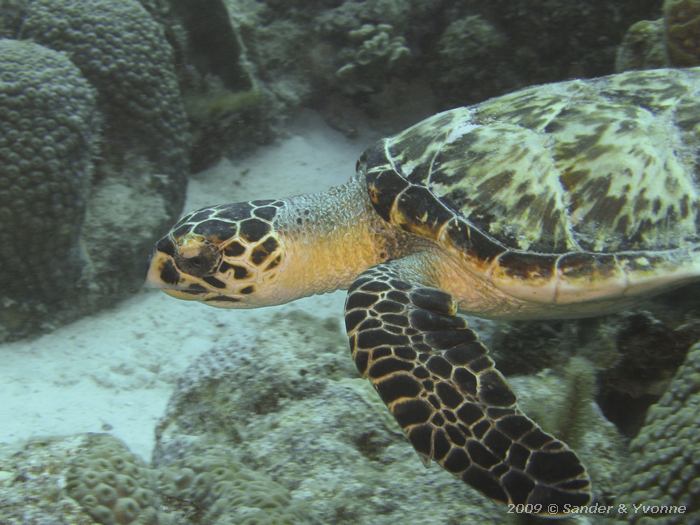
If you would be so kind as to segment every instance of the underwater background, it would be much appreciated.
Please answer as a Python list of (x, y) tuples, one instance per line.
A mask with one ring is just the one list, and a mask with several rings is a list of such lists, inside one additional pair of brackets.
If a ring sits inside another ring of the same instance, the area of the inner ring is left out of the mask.
[[(285, 196), (322, 190), (350, 179), (358, 156), (371, 142), (443, 109), (475, 103), (531, 85), (646, 68), (700, 66), (700, 0), (365, 0), (0, 0), (0, 525), (127, 524), (205, 525), (338, 523), (343, 524), (521, 524), (545, 522), (492, 502), (435, 465), (425, 468), (369, 382), (360, 378), (350, 356), (342, 322), (344, 292), (312, 297), (277, 307), (232, 312), (179, 301), (142, 286), (153, 245), (185, 211), (216, 203)], [(577, 451), (591, 474), (596, 502), (613, 511), (567, 516), (561, 523), (700, 524), (700, 290), (690, 285), (616, 315), (579, 320), (510, 323), (470, 319), (518, 395), (522, 410)], [(686, 506), (683, 513), (654, 512), (653, 505)], [(632, 504), (648, 505), (651, 511), (633, 511)]]

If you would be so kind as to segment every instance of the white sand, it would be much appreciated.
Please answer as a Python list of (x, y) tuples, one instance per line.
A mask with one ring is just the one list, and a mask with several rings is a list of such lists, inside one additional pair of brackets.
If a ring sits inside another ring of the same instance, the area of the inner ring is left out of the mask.
[[(37, 339), (0, 345), (0, 443), (9, 443), (33, 437), (109, 430), (128, 444), (133, 452), (149, 460), (154, 443), (154, 428), (165, 407), (178, 375), (196, 356), (217, 343), (234, 344), (266, 326), (270, 310), (222, 310), (173, 299), (157, 291), (145, 290), (140, 294), (106, 311), (83, 319)], [(261, 198), (274, 198), (323, 189), (343, 182), (351, 176), (358, 155), (368, 143), (368, 138), (350, 141), (324, 124), (315, 114), (306, 113), (290, 126), (288, 138), (256, 151), (253, 156), (234, 162), (223, 161), (216, 168), (192, 177), (188, 194), (187, 210), (211, 204)], [(305, 299), (275, 308), (299, 308), (325, 316), (337, 314), (341, 319), (344, 294), (339, 293)]]

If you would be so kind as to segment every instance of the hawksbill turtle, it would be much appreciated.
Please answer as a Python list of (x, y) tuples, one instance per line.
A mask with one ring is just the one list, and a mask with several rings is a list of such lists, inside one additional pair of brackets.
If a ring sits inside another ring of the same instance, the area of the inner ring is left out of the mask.
[(551, 505), (586, 505), (593, 497), (589, 476), (575, 453), (567, 445), (544, 431), (518, 408), (516, 398), (479, 339), (459, 312), (490, 318), (513, 319), (576, 318), (620, 310), (650, 296), (700, 279), (699, 198), (700, 68), (682, 70), (664, 69), (534, 86), (471, 106), (444, 111), (369, 147), (359, 159), (350, 182), (322, 193), (210, 206), (184, 215), (156, 244), (147, 279), (172, 296), (221, 307), (250, 308), (283, 303), (312, 294), (347, 288), (345, 320), (352, 356), (360, 374), (370, 380), (417, 452), (493, 499), (547, 513)]

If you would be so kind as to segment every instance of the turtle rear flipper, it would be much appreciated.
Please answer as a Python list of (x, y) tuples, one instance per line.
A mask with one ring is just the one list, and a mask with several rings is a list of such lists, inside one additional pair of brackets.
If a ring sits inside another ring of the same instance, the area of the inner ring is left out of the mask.
[(410, 282), (403, 275), (414, 276), (420, 264), (406, 262), (410, 257), (374, 267), (361, 274), (348, 291), (345, 319), (353, 357), (359, 372), (370, 380), (416, 450), (423, 457), (438, 462), (442, 467), (494, 500), (515, 504), (542, 504), (541, 512), (546, 513), (548, 504), (584, 505), (591, 500), (589, 477), (577, 456), (562, 442), (544, 432), (517, 408), (515, 396), (487, 354), (487, 350), (463, 318), (456, 315), (457, 307), (451, 296), (443, 291)]

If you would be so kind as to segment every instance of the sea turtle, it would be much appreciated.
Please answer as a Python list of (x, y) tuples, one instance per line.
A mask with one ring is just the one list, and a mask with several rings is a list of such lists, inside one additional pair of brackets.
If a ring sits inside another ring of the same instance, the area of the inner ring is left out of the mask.
[(565, 444), (543, 431), (517, 408), (515, 396), (487, 354), (487, 349), (457, 311), (490, 318), (527, 319), (584, 317), (622, 309), (648, 296), (700, 279), (699, 198), (700, 69), (631, 72), (590, 80), (576, 80), (532, 87), (475, 105), (442, 112), (369, 147), (358, 160), (355, 175), (348, 183), (325, 192), (288, 198), (215, 205), (186, 214), (156, 245), (147, 279), (172, 296), (221, 307), (246, 308), (284, 303), (311, 294), (346, 288), (345, 320), (352, 356), (361, 375), (370, 380), (417, 452), (497, 501), (528, 505), (527, 510), (549, 512), (552, 505), (584, 505), (592, 499), (589, 477), (576, 455)]

